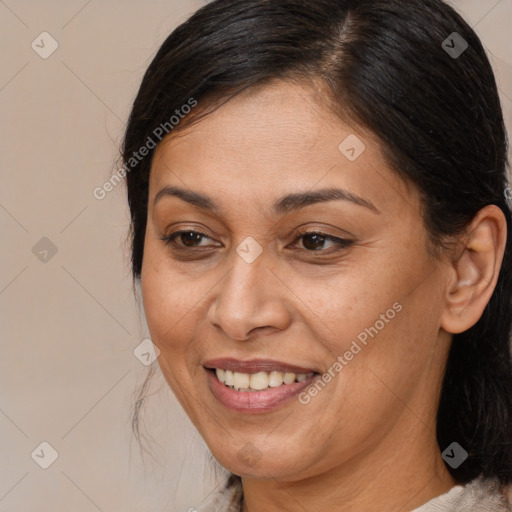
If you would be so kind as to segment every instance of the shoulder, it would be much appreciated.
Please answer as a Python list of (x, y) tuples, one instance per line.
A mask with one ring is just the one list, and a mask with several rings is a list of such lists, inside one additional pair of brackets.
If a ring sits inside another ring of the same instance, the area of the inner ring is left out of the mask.
[[(512, 486), (506, 489), (502, 489), (497, 481), (479, 477), (464, 486), (460, 485), (454, 487), (446, 493), (432, 500), (411, 512), (458, 512), (462, 511), (467, 512), (512, 512)], [(210, 497), (203, 505), (196, 509), (190, 509), (190, 512), (241, 512), (241, 506), (243, 491), (239, 478), (231, 475)]]
[(497, 480), (480, 478), (473, 480), (464, 486), (460, 485), (454, 487), (446, 493), (431, 500), (427, 503), (411, 512), (458, 512), (462, 510), (466, 512), (512, 512), (512, 488), (502, 489)]

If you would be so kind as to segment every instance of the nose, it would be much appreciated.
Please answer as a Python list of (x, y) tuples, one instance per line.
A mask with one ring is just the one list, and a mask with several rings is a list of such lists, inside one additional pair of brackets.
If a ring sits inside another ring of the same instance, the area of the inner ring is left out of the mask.
[(210, 323), (230, 338), (239, 341), (246, 341), (250, 340), (254, 332), (263, 333), (286, 329), (291, 324), (291, 316), (286, 299), (287, 289), (274, 273), (268, 266), (268, 261), (264, 252), (253, 263), (248, 263), (235, 253), (233, 257), (233, 265), (231, 270), (219, 284), (218, 292), (208, 311), (208, 319)]

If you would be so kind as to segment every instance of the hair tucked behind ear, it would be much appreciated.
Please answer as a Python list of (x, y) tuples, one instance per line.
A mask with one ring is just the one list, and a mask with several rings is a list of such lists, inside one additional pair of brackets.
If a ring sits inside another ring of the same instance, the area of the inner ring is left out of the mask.
[[(480, 320), (468, 331), (455, 335), (445, 370), (438, 413), (437, 434), (441, 451), (456, 440), (470, 455), (458, 469), (447, 468), (460, 484), (481, 475), (498, 478), (503, 484), (512, 483), (512, 366), (509, 342), (512, 318), (512, 221), (504, 193), (507, 185), (507, 143), (501, 108), (493, 72), (477, 35), (450, 6), (438, 0), (217, 0), (203, 7), (166, 39), (146, 72), (127, 125), (122, 155), (126, 164), (157, 127), (192, 97), (205, 109), (213, 93), (226, 98), (240, 90), (271, 79), (300, 80), (320, 80), (328, 86), (332, 108), (370, 129), (380, 140), (390, 164), (403, 179), (415, 185), (422, 195), (424, 221), (435, 253), (442, 253), (445, 236), (460, 234), (482, 207), (493, 203), (504, 211), (508, 225), (508, 238), (504, 260), (495, 291)], [(140, 279), (143, 255), (152, 149), (149, 155), (127, 174), (128, 200), (130, 206), (133, 278)], [(466, 50), (455, 58), (442, 45), (455, 31), (469, 44)], [(194, 113), (174, 130), (199, 119)]]

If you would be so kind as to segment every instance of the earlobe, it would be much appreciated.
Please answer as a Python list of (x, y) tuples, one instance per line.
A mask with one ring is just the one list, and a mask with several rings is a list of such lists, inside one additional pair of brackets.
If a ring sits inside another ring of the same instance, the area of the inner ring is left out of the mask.
[(451, 278), (446, 290), (445, 310), (442, 317), (441, 326), (445, 331), (455, 334), (466, 331), (478, 321), (491, 297), (498, 279), (506, 243), (507, 230), (506, 219), (502, 211), (494, 205), (489, 205), (481, 210), (472, 221), (459, 245), (458, 257), (452, 261), (450, 269)]

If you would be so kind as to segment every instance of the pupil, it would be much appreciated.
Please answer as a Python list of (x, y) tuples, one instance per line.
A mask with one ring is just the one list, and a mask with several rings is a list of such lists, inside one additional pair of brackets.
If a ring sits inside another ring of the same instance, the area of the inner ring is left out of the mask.
[[(312, 235), (307, 235), (303, 240), (303, 244), (306, 249), (316, 250), (322, 247), (325, 241), (325, 239), (323, 236), (315, 234), (310, 234)], [(309, 243), (308, 240), (311, 242), (313, 243)]]
[(181, 235), (182, 239), (182, 243), (183, 242), (185, 246), (191, 246), (196, 242), (200, 241), (201, 235), (197, 233), (191, 232), (186, 232)]

